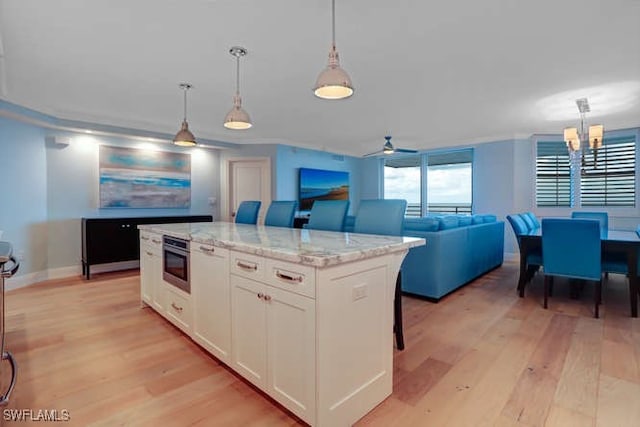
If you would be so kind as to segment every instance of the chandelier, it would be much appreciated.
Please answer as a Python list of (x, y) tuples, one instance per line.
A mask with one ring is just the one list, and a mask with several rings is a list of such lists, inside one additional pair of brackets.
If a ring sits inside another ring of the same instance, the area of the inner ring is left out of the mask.
[(581, 157), (581, 163), (583, 170), (586, 165), (585, 156), (585, 151), (590, 148), (593, 152), (594, 164), (594, 168), (597, 168), (597, 155), (598, 149), (602, 147), (602, 143), (604, 128), (602, 124), (592, 125), (588, 127), (588, 134), (585, 130), (585, 121), (586, 113), (591, 112), (587, 98), (581, 98), (576, 100), (576, 104), (580, 114), (580, 128), (570, 127), (564, 129), (564, 138), (571, 156)]

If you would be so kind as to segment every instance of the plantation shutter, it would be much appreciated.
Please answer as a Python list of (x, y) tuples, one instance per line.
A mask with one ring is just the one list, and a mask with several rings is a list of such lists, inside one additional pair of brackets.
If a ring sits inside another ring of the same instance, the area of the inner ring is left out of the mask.
[(571, 176), (569, 156), (566, 144), (562, 141), (537, 141), (536, 168), (536, 203), (538, 207), (567, 207), (571, 206)]
[(600, 207), (609, 206), (635, 207), (635, 158), (636, 146), (635, 135), (603, 139), (603, 146), (597, 150), (597, 162), (594, 166), (594, 153), (589, 149), (585, 155), (585, 164), (581, 176), (581, 206), (596, 206)]

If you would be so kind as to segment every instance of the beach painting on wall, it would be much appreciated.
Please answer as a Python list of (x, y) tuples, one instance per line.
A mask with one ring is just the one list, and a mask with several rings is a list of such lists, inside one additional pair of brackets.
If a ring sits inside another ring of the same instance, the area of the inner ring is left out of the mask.
[(342, 171), (335, 171), (304, 168), (300, 168), (299, 179), (299, 209), (302, 211), (307, 211), (311, 209), (312, 205), (315, 200), (349, 200), (349, 173)]
[(191, 196), (191, 159), (189, 154), (100, 145), (99, 150), (99, 180), (100, 208), (189, 208)]

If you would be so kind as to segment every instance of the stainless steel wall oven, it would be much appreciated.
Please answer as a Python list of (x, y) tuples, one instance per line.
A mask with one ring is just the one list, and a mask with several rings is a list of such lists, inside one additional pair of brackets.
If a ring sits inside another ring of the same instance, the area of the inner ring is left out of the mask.
[(163, 236), (163, 279), (167, 282), (185, 292), (190, 293), (189, 241), (183, 239), (167, 236)]

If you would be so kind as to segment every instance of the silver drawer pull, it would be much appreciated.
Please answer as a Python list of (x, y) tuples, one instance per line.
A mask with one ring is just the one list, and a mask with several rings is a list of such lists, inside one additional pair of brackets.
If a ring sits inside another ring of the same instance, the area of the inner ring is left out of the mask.
[(213, 254), (215, 251), (215, 249), (204, 246), (200, 245), (202, 246), (199, 246), (200, 250), (207, 254)]
[(271, 301), (272, 297), (270, 295), (266, 294), (265, 296), (264, 294), (264, 300), (267, 301)]
[(149, 240), (149, 238), (144, 236), (141, 236), (141, 239), (147, 241)]
[(174, 303), (172, 302), (171, 304), (172, 308), (178, 312), (179, 313), (181, 313), (183, 310), (183, 308), (178, 306)]
[(153, 253), (148, 251), (145, 251), (148, 256), (153, 256)]
[(276, 276), (280, 279), (288, 281), (297, 283), (301, 283), (303, 281), (303, 277), (301, 276), (297, 276), (295, 277), (290, 275), (284, 274), (279, 271), (276, 271)]
[(162, 243), (161, 241), (156, 239), (152, 239), (152, 242), (158, 244)]
[(257, 265), (255, 264), (248, 264), (237, 260), (236, 265), (242, 269), (254, 271), (257, 270)]
[(257, 294), (258, 299), (262, 299), (266, 296), (264, 294), (260, 292), (260, 293)]

